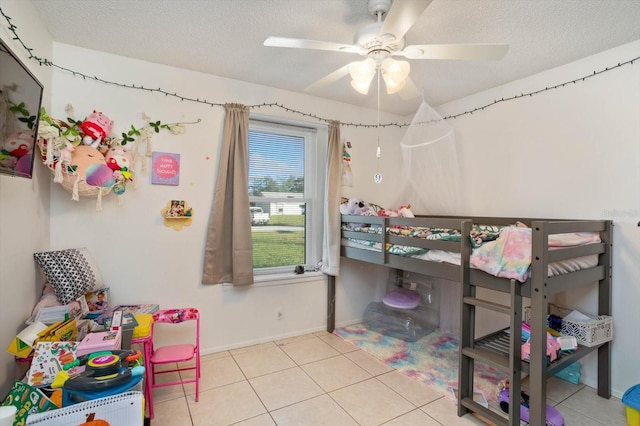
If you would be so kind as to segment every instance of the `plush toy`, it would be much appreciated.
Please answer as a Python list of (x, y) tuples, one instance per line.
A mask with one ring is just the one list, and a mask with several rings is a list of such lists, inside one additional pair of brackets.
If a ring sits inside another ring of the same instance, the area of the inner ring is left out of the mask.
[(410, 205), (403, 205), (396, 209), (380, 209), (378, 212), (378, 216), (391, 217), (407, 217), (411, 218), (415, 217), (410, 209)]
[(95, 148), (83, 145), (78, 145), (73, 152), (69, 169), (73, 172), (64, 174), (64, 179), (62, 185), (66, 190), (72, 193), (72, 199), (77, 200), (79, 196), (95, 196), (103, 188), (109, 192), (116, 182), (113, 176), (113, 172), (106, 164), (104, 156)]
[(81, 130), (85, 133), (85, 137), (82, 140), (83, 144), (88, 145), (94, 148), (98, 147), (103, 139), (107, 137), (112, 128), (114, 122), (101, 112), (98, 112), (94, 110), (79, 126)]
[(375, 215), (369, 204), (359, 198), (353, 198), (349, 199), (346, 205), (341, 203), (340, 210), (342, 214), (352, 215), (369, 216), (373, 216)]
[(114, 177), (120, 182), (132, 180), (132, 175), (133, 155), (127, 150), (120, 146), (109, 148), (105, 156), (107, 166), (114, 171)]
[(62, 145), (58, 146), (59, 161), (61, 161), (64, 163), (69, 163), (71, 162), (72, 154), (75, 149), (75, 148), (72, 143), (65, 139), (64, 139), (61, 144)]

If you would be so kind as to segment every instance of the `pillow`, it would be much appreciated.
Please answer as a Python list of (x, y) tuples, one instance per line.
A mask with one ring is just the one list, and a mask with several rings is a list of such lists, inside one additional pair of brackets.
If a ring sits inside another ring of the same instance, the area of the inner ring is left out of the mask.
[(64, 250), (34, 253), (34, 258), (43, 272), (47, 280), (52, 286), (57, 299), (63, 305), (68, 303), (85, 294), (104, 287), (104, 283), (100, 273), (92, 257), (86, 248), (77, 248)]

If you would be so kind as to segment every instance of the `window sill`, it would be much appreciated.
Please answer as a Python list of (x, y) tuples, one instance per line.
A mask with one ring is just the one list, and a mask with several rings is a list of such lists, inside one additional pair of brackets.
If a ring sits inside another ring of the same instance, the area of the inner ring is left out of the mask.
[[(312, 272), (305, 272), (304, 274), (286, 273), (279, 274), (259, 275), (254, 275), (254, 285), (250, 286), (243, 286), (237, 287), (237, 289), (241, 289), (285, 285), (290, 285), (294, 284), (311, 282), (313, 281), (324, 280), (325, 274), (319, 271), (314, 271)], [(231, 283), (224, 283), (222, 287), (236, 288)]]

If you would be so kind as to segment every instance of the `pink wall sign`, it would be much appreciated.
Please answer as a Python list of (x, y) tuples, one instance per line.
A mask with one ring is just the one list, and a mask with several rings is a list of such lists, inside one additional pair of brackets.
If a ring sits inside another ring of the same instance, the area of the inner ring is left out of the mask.
[(179, 185), (180, 160), (180, 154), (159, 152), (152, 152), (152, 184), (169, 185)]

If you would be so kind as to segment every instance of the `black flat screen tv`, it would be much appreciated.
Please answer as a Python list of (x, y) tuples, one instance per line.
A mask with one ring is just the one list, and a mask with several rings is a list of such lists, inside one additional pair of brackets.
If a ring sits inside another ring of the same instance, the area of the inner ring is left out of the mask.
[(28, 178), (32, 178), (34, 159), (37, 155), (36, 143), (38, 124), (43, 92), (43, 86), (2, 40), (0, 38), (0, 174)]

